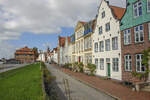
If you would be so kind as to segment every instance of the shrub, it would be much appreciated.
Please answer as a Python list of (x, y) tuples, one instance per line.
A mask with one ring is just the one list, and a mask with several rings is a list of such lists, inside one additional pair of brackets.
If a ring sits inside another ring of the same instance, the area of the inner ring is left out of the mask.
[(82, 62), (81, 62), (79, 63), (78, 64), (79, 72), (83, 72), (83, 68), (84, 66)]
[(90, 75), (94, 75), (94, 73), (96, 69), (96, 65), (94, 64), (90, 64), (90, 62), (87, 66), (87, 69), (88, 67), (90, 71)]

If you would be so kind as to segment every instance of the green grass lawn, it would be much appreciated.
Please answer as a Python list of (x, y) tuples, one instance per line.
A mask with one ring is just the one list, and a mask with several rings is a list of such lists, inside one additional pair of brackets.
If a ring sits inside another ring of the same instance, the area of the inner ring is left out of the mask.
[(40, 67), (40, 66), (39, 62), (38, 64), (33, 64), (26, 66), (25, 67), (13, 70), (2, 73), (0, 73), (0, 100), (43, 100), (43, 96), (42, 83)]

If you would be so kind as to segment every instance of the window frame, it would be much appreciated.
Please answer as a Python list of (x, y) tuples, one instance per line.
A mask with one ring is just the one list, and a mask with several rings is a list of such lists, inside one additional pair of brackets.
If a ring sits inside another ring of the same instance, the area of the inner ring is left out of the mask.
[[(123, 31), (124, 35), (124, 45), (128, 45), (131, 44), (131, 29), (128, 29)], [(125, 38), (126, 38), (126, 39), (125, 40)]]
[(99, 28), (99, 34), (100, 36), (103, 32), (103, 29), (101, 25)]
[(100, 41), (99, 44), (99, 52), (104, 52), (104, 41)]
[(94, 51), (97, 52), (98, 52), (98, 42), (95, 42), (94, 45)]
[(95, 61), (96, 69), (98, 69), (98, 58), (95, 58)]
[[(124, 56), (124, 65), (125, 71), (132, 71), (132, 56), (129, 54), (125, 55)], [(127, 64), (126, 66), (126, 62), (128, 62), (128, 66)], [(126, 67), (127, 65), (128, 69), (126, 69)], [(126, 59), (127, 56), (128, 59)], [(131, 59), (130, 60), (130, 58), (131, 58)], [(130, 63), (131, 63), (131, 64), (130, 65)]]
[[(134, 40), (135, 38), (135, 43), (140, 43), (144, 42), (144, 26), (143, 25), (137, 25), (139, 26), (135, 26), (134, 29), (134, 38), (135, 36)], [(143, 36), (143, 41), (140, 40), (141, 38), (141, 32)], [(138, 35), (139, 40), (138, 41), (136, 40), (137, 38), (137, 33)], [(142, 26), (142, 31), (140, 28)], [(137, 29), (138, 29), (138, 30), (137, 31)]]
[(100, 66), (100, 70), (104, 70), (104, 58), (100, 58), (99, 61), (100, 63), (99, 68)]
[(108, 40), (105, 40), (105, 51), (110, 51), (111, 49), (110, 43), (110, 39), (106, 39)]
[[(144, 66), (142, 66), (142, 58), (143, 54), (137, 54), (135, 56), (135, 62), (136, 68), (136, 72), (141, 73), (146, 72), (141, 70), (143, 68), (141, 67), (146, 67)], [(140, 71), (138, 71), (137, 66), (138, 68), (137, 63), (139, 62), (140, 62)], [(137, 60), (137, 56), (139, 55), (140, 57), (141, 58)], [(137, 61), (138, 61), (138, 62), (137, 62)]]
[(102, 20), (105, 16), (105, 11), (104, 11), (100, 14), (102, 14)]
[(110, 31), (110, 22), (109, 22), (105, 24), (105, 30), (106, 32)]
[[(142, 2), (141, 0), (140, 0), (134, 3), (133, 4), (133, 14), (134, 18), (137, 18), (138, 17), (143, 15), (143, 10), (142, 5), (143, 7)], [(141, 15), (140, 14), (140, 10), (139, 9), (141, 6)], [(135, 9), (137, 14), (136, 16), (135, 14)], [(141, 5), (138, 4), (141, 3)], [(136, 5), (136, 9), (135, 7)]]
[[(118, 37), (113, 37), (112, 40), (112, 50), (118, 50), (119, 49), (118, 44)], [(114, 41), (113, 42), (113, 40), (114, 40)]]
[(147, 0), (147, 12), (150, 13), (150, 6), (149, 8), (150, 4), (149, 6), (150, 0)]
[[(119, 72), (119, 58), (112, 58), (112, 70), (115, 72)], [(116, 67), (116, 65), (117, 65), (117, 66)]]

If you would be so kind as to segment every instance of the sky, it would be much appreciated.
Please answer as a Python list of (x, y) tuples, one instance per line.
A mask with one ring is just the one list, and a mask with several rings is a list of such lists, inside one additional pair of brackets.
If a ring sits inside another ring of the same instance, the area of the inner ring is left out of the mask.
[[(15, 50), (21, 48), (25, 46), (27, 46), (30, 48), (36, 47), (40, 50), (45, 50), (48, 45), (51, 49), (57, 46), (57, 42), (58, 36), (66, 36), (70, 35), (74, 33), (74, 28), (78, 21), (87, 21), (91, 20), (95, 17), (97, 13), (98, 7), (100, 4), (101, 0), (0, 0), (0, 58), (13, 58)], [(109, 0), (110, 4), (116, 6), (125, 7), (126, 3), (126, 0)]]

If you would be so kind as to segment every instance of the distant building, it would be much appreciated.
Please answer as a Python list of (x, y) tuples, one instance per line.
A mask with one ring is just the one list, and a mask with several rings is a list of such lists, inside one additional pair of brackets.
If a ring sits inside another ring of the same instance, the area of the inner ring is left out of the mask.
[(35, 51), (34, 53), (33, 49), (31, 49), (26, 46), (25, 47), (20, 49), (16, 50), (15, 55), (15, 59), (20, 61), (22, 63), (30, 63), (35, 62), (36, 57), (35, 56)]
[(71, 38), (69, 37), (65, 38), (67, 37), (60, 37), (59, 35), (58, 40), (58, 49), (57, 47), (58, 51), (58, 64), (62, 65), (65, 64), (65, 56), (66, 52), (65, 54), (65, 49), (66, 45), (65, 47), (66, 40), (68, 44), (69, 42), (70, 44)]

